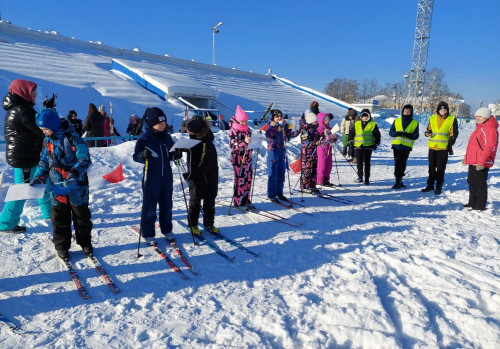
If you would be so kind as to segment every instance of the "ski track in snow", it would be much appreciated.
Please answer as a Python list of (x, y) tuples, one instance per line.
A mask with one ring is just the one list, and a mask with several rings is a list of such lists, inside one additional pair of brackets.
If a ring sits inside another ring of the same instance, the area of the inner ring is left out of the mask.
[[(260, 159), (253, 202), (260, 208), (305, 223), (297, 229), (265, 218), (233, 210), (229, 217), (227, 206), (217, 206), (216, 223), (223, 233), (262, 255), (256, 259), (224, 242), (215, 242), (236, 260), (229, 264), (205, 246), (193, 246), (191, 238), (180, 225), (173, 225), (178, 242), (199, 276), (185, 272), (191, 279), (184, 281), (144, 244), (141, 248), (142, 258), (137, 258), (138, 236), (129, 227), (138, 223), (140, 214), (142, 166), (132, 161), (134, 141), (105, 149), (91, 149), (93, 165), (90, 170), (91, 204), (94, 225), (93, 240), (96, 255), (122, 291), (113, 295), (83, 258), (83, 253), (73, 246), (73, 262), (92, 298), (81, 300), (67, 274), (54, 258), (50, 222), (41, 221), (37, 205), (28, 201), (21, 222), (29, 227), (28, 233), (13, 236), (0, 234), (2, 260), (0, 306), (2, 313), (29, 332), (21, 336), (0, 328), (0, 346), (7, 348), (36, 347), (66, 348), (179, 347), (206, 348), (336, 348), (341, 347), (428, 348), (495, 348), (500, 344), (500, 298), (498, 217), (498, 168), (490, 171), (488, 211), (480, 213), (463, 210), (460, 204), (467, 199), (466, 176), (458, 155), (450, 157), (443, 196), (419, 192), (427, 177), (425, 141), (419, 140), (410, 158), (405, 190), (392, 191), (392, 155), (388, 145), (375, 154), (373, 161), (373, 184), (369, 186), (351, 184), (356, 175), (345, 161), (339, 161), (339, 175), (346, 190), (335, 189), (326, 191), (359, 203), (347, 205), (304, 195), (305, 212), (313, 213), (313, 217), (280, 208), (266, 201), (265, 153)], [(232, 190), (232, 171), (225, 132), (216, 133), (220, 164), (219, 199), (228, 203)], [(174, 166), (174, 220), (185, 220), (185, 206), (177, 170)], [(115, 184), (106, 183), (101, 177), (115, 168), (121, 161), (126, 180)], [(164, 240), (158, 244), (179, 267), (185, 267)], [(3, 163), (7, 184), (13, 180), (11, 170)], [(291, 175), (292, 187), (299, 176)], [(337, 178), (334, 167), (332, 181)]]

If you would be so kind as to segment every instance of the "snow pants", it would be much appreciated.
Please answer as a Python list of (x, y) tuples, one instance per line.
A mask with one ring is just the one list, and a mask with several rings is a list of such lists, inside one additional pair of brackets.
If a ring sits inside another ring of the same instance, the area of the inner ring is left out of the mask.
[(171, 171), (164, 175), (150, 171), (149, 170), (145, 180), (143, 178), (143, 200), (141, 216), (141, 233), (143, 237), (155, 237), (155, 224), (157, 217), (157, 207), (159, 207), (159, 223), (162, 234), (166, 235), (172, 231), (172, 208), (173, 178)]
[(268, 185), (267, 190), (267, 194), (268, 198), (274, 198), (283, 195), (284, 182), (285, 182), (286, 161), (285, 150), (276, 150), (268, 152), (267, 163)]
[[(18, 200), (16, 201), (12, 201), (6, 202), (2, 211), (0, 214), (0, 230), (9, 230), (19, 225), (20, 219), (26, 200)], [(14, 168), (14, 184), (25, 183), (29, 183), (33, 176), (37, 167), (34, 167), (30, 169)], [(42, 199), (38, 199), (43, 219), (47, 219), (51, 217), (51, 211), (50, 194), (47, 189)]]
[(317, 149), (317, 183), (323, 184), (330, 182), (330, 175), (332, 168), (333, 163), (332, 160), (332, 152), (333, 150), (331, 145), (327, 145), (325, 146), (318, 146)]
[(445, 171), (448, 159), (448, 150), (438, 150), (429, 149), (428, 158), (429, 165), (428, 171), (429, 175), (427, 181), (427, 186), (434, 188), (434, 183), (436, 183), (436, 189), (441, 189), (444, 181)]
[[(363, 173), (364, 175), (364, 181), (368, 183), (371, 173), (371, 158), (373, 150), (370, 148), (355, 148), (354, 151), (356, 159), (357, 167), (357, 173), (359, 178), (363, 178)], [(364, 167), (364, 174), (363, 172), (363, 166)]]
[(197, 226), (198, 224), (199, 216), (203, 200), (203, 225), (207, 228), (214, 225), (215, 207), (215, 201), (218, 191), (218, 170), (208, 172), (193, 180), (189, 180), (189, 192), (190, 196), (188, 214), (188, 224), (191, 226)]
[(485, 168), (479, 171), (476, 169), (475, 165), (469, 165), (468, 169), (468, 173), (467, 182), (469, 186), (469, 199), (468, 203), (472, 209), (480, 210), (484, 210), (486, 208), (487, 200), (487, 180), (488, 176), (489, 168)]
[[(73, 220), (76, 239), (76, 242), (82, 247), (91, 246), (91, 233), (92, 227), (91, 214), (87, 203), (79, 206), (75, 206), (71, 204), (71, 195), (68, 195), (65, 200), (52, 207), (51, 215), (53, 231), (53, 242), (56, 250), (61, 250), (68, 251), (71, 246), (72, 233), (71, 224)], [(88, 197), (88, 189), (87, 191), (87, 199)]]
[(231, 152), (231, 162), (233, 166), (234, 177), (233, 198), (233, 202), (236, 207), (244, 204), (251, 203), (250, 197), (252, 185), (253, 168), (252, 163), (252, 151), (250, 150), (245, 153), (241, 153)]
[(308, 189), (316, 187), (317, 173), (317, 164), (318, 158), (316, 148), (315, 146), (310, 147), (302, 146), (301, 155), (301, 164), (302, 168), (301, 177), (301, 189)]

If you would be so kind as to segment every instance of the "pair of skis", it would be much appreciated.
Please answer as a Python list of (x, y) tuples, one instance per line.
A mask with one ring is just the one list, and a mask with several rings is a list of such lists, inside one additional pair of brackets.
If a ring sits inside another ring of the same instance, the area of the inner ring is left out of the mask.
[(22, 334), (27, 332), (21, 328), (13, 323), (7, 318), (4, 315), (0, 314), (0, 326), (3, 327), (4, 327), (15, 333)]
[[(77, 271), (69, 259), (63, 259), (57, 256), (57, 259), (69, 274), (70, 278), (74, 283), (79, 294), (83, 299), (91, 299), (90, 295), (80, 277)], [(119, 288), (116, 285), (109, 274), (106, 271), (98, 259), (94, 255), (86, 256), (87, 262), (96, 270), (104, 284), (107, 286), (112, 293), (116, 293), (120, 292)]]
[[(300, 227), (303, 223), (290, 222), (286, 217), (276, 214), (272, 212), (262, 210), (258, 208), (251, 208), (247, 207), (243, 210), (236, 207), (235, 210), (240, 211), (245, 213), (249, 213), (270, 219), (275, 222), (284, 224), (293, 227)], [(280, 202), (276, 204), (291, 209), (291, 207)], [(229, 207), (225, 202), (219, 200), (219, 204)], [(298, 210), (299, 212), (304, 213), (303, 211)]]
[[(346, 205), (352, 205), (357, 204), (357, 203), (349, 199), (348, 199), (323, 192), (313, 192), (309, 193), (306, 193), (323, 199), (324, 199), (337, 202)], [(297, 191), (298, 194), (302, 191)]]

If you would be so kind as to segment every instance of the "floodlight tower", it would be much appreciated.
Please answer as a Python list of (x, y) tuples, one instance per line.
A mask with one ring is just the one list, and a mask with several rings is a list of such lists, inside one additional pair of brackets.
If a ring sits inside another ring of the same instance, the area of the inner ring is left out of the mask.
[(430, 33), (432, 16), (434, 0), (418, 0), (417, 17), (415, 31), (411, 68), (408, 79), (408, 89), (407, 102), (413, 105), (416, 110), (423, 111), (423, 102), (425, 75), (427, 62), (430, 37)]

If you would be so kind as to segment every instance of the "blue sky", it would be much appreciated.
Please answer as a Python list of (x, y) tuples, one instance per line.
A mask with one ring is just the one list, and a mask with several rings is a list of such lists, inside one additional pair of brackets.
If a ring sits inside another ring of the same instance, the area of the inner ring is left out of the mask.
[[(212, 64), (212, 26), (220, 21), (224, 23), (216, 37), (216, 64), (264, 74), (271, 68), (273, 73), (322, 92), (329, 81), (337, 77), (359, 80), (376, 78), (380, 84), (401, 80), (410, 67), (417, 7), (417, 0), (299, 1), (295, 0), (269, 1), (260, 0), (244, 1), (227, 0), (197, 1), (134, 1), (128, 0), (44, 1), (26, 0), (20, 1), (0, 0), (1, 17), (18, 26), (57, 31), (63, 35), (87, 41), (100, 41), (107, 45), (131, 49), (138, 47), (143, 51)], [(450, 89), (463, 94), (467, 103), (476, 108), (481, 100), (488, 104), (500, 99), (500, 0), (435, 0), (427, 69), (435, 67), (443, 69)]]

